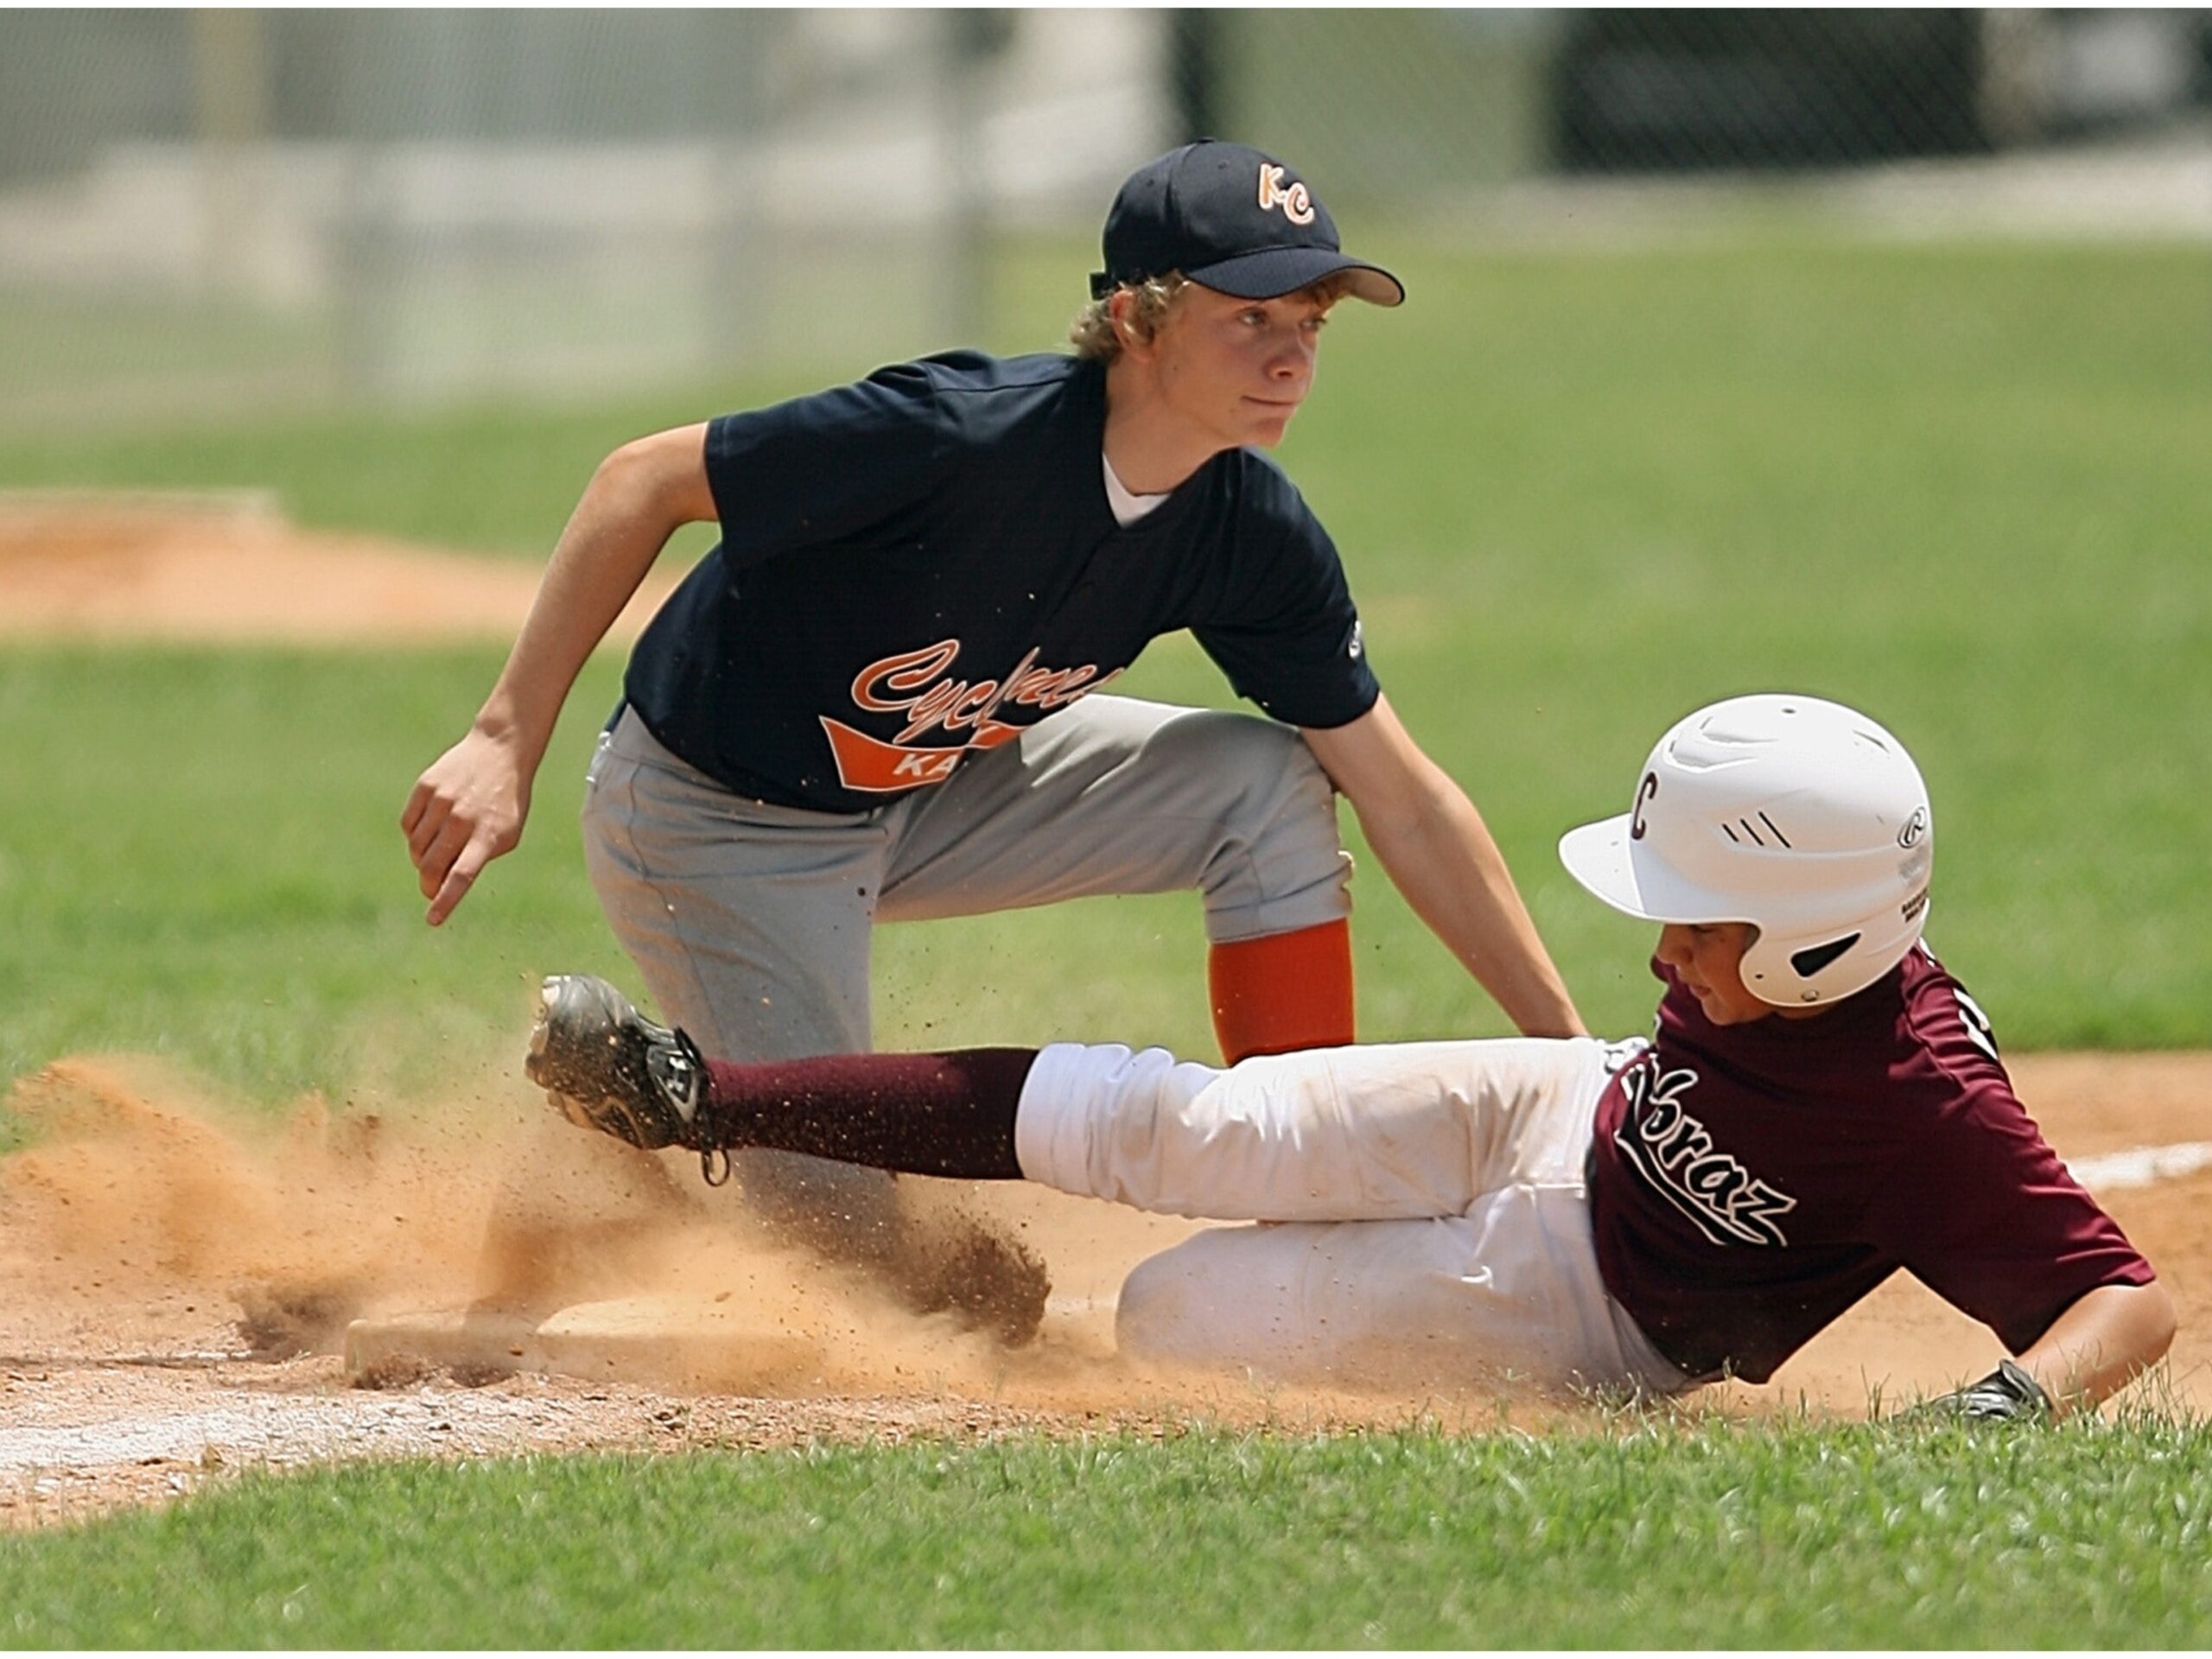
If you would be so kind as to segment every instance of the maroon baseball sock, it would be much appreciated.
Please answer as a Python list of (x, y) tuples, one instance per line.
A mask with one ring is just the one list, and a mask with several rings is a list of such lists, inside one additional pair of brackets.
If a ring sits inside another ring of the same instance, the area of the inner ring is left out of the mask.
[(1038, 1051), (1024, 1048), (982, 1048), (940, 1052), (846, 1055), (765, 1063), (709, 1060), (710, 1097), (708, 1110), (717, 1145), (728, 1148), (767, 1147), (907, 1173), (975, 1179), (1014, 1179), (1022, 1177), (1014, 1153), (1014, 1123), (1020, 1091)]

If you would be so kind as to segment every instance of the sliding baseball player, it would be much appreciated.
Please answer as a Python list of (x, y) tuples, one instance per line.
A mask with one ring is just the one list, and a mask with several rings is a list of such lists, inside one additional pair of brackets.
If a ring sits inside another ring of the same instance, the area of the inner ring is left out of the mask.
[(2176, 1314), (2150, 1265), (2050, 1150), (2014, 1095), (1986, 1018), (1923, 943), (1934, 844), (1929, 803), (1918, 771), (1894, 734), (1856, 711), (1808, 696), (1731, 698), (1678, 721), (1640, 770), (1629, 811), (1569, 833), (1560, 848), (1569, 871), (1605, 903), (1661, 925), (1653, 968), (1664, 988), (1651, 1040), (1574, 1038), (1342, 1047), (1213, 1066), (1109, 1044), (834, 1058), (790, 1064), (708, 1059), (687, 1034), (646, 1022), (599, 980), (548, 980), (527, 1065), (567, 1116), (641, 1146), (775, 1147), (900, 1170), (970, 1179), (1024, 1179), (1160, 1212), (1259, 1224), (1210, 1230), (1138, 1266), (1120, 1294), (1119, 1340), (1136, 1357), (1301, 1380), (1511, 1381), (1670, 1395), (1726, 1376), (1757, 1382), (1894, 1272), (1907, 1271), (1992, 1331), (2011, 1357), (1945, 1403), (1975, 1417), (2060, 1414), (2094, 1405), (2164, 1355)]

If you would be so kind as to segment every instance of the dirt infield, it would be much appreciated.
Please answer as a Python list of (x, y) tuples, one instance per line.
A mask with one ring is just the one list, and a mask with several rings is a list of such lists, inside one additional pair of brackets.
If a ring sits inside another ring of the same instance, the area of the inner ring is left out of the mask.
[[(1574, 1408), (1487, 1382), (1327, 1396), (1137, 1372), (1113, 1356), (1110, 1306), (1122, 1274), (1192, 1226), (1033, 1188), (915, 1185), (1027, 1243), (1051, 1265), (1055, 1287), (1040, 1340), (1012, 1352), (944, 1313), (921, 1319), (896, 1310), (865, 1281), (775, 1247), (698, 1185), (695, 1166), (656, 1161), (556, 1122), (521, 1087), (506, 1101), (432, 1103), (387, 1118), (332, 1115), (307, 1101), (279, 1128), (251, 1122), (147, 1061), (74, 1059), (19, 1083), (9, 1106), (38, 1128), (35, 1144), (0, 1161), (0, 1525), (40, 1525), (123, 1503), (162, 1500), (237, 1470), (360, 1458), (480, 1455), (545, 1450), (781, 1445), (815, 1440), (1125, 1427), (1164, 1435), (1193, 1421), (1311, 1426), (1346, 1422), (1543, 1423)], [(517, 1192), (544, 1222), (531, 1243), (555, 1274), (533, 1287), (545, 1306), (626, 1294), (725, 1306), (785, 1338), (772, 1364), (656, 1386), (651, 1377), (582, 1381), (507, 1373), (497, 1364), (396, 1364), (353, 1382), (338, 1357), (346, 1323), (359, 1314), (465, 1304), (504, 1275), (491, 1217), (511, 1234)], [(2199, 1134), (2212, 1055), (2024, 1057), (2015, 1075), (2062, 1155), (2108, 1180), (2100, 1196), (2164, 1274), (2184, 1320), (2164, 1388), (2194, 1410), (2212, 1401), (2212, 1166), (2163, 1179), (2116, 1155)], [(1814, 1343), (1768, 1388), (1719, 1390), (1725, 1409), (1753, 1413), (1809, 1406), (1841, 1415), (1947, 1386), (1993, 1362), (1993, 1340), (1911, 1281), (1896, 1280)]]
[[(304, 531), (290, 524), (270, 499), (252, 494), (86, 494), (63, 491), (0, 494), (0, 639), (151, 639), (216, 643), (337, 645), (512, 639), (536, 591), (539, 571), (534, 564), (461, 556), (366, 537)], [(668, 575), (654, 573), (610, 633), (617, 640), (632, 639), (674, 585)]]
[[(145, 1061), (76, 1058), (21, 1082), (8, 1105), (35, 1127), (31, 1146), (0, 1160), (0, 1525), (38, 1525), (175, 1495), (240, 1469), (409, 1455), (467, 1456), (588, 1447), (643, 1449), (1125, 1427), (1164, 1435), (1190, 1422), (1497, 1421), (1503, 1392), (1495, 1383), (1328, 1398), (1135, 1373), (1112, 1355), (1112, 1295), (1127, 1268), (1191, 1226), (1029, 1188), (925, 1187), (931, 1203), (1016, 1236), (1046, 1258), (1055, 1285), (1040, 1341), (1011, 1352), (945, 1313), (922, 1319), (894, 1310), (863, 1282), (779, 1249), (700, 1189), (695, 1169), (661, 1164), (553, 1122), (523, 1085), (499, 1101), (412, 1102), (380, 1117), (332, 1114), (309, 1100), (274, 1129)], [(535, 591), (536, 569), (293, 531), (265, 502), (0, 497), (0, 644), (8, 637), (347, 644), (511, 635)], [(639, 1294), (724, 1304), (798, 1340), (806, 1362), (663, 1385), (391, 1364), (358, 1387), (338, 1357), (348, 1319), (367, 1313), (467, 1304), (505, 1275), (491, 1218), (513, 1217), (519, 1192), (543, 1218), (538, 1257), (557, 1264), (531, 1291), (548, 1304)], [(2025, 1056), (2012, 1071), (2049, 1137), (2156, 1263), (2183, 1310), (2183, 1330), (2161, 1387), (2193, 1411), (2212, 1403), (2212, 1162), (2126, 1154), (2212, 1141), (2212, 1055)], [(1940, 1389), (1993, 1362), (1994, 1339), (1910, 1281), (1894, 1280), (1798, 1357), (1770, 1389), (1720, 1391), (1728, 1410), (1815, 1408), (1857, 1416), (1874, 1400)], [(1512, 1421), (1535, 1422), (1573, 1407), (1515, 1400)], [(666, 589), (660, 584), (626, 616), (631, 632)]]

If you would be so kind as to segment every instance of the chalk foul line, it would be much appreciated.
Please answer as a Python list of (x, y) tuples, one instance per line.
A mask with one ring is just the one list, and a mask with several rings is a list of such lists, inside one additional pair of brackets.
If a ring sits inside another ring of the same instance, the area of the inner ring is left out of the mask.
[(2141, 1147), (2068, 1162), (2069, 1170), (2081, 1185), (2093, 1191), (2142, 1187), (2192, 1174), (2212, 1165), (2212, 1142), (2199, 1141)]

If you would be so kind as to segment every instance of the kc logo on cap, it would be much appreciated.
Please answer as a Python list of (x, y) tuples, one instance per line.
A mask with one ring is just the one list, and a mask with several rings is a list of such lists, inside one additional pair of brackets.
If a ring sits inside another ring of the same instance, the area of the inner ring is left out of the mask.
[(1217, 292), (1243, 299), (1269, 299), (1299, 291), (1327, 278), (1339, 279), (1342, 291), (1379, 305), (1395, 306), (1405, 298), (1402, 285), (1386, 270), (1343, 252), (1334, 222), (1322, 201), (1287, 164), (1248, 146), (1205, 138), (1171, 152), (1141, 168), (1122, 184), (1108, 214), (1103, 238), (1103, 268), (1091, 276), (1092, 297), (1105, 298), (1115, 288), (1174, 272)]
[(1279, 164), (1263, 162), (1258, 170), (1258, 206), (1264, 211), (1279, 207), (1292, 223), (1301, 226), (1312, 224), (1315, 216), (1310, 193), (1303, 181), (1294, 181), (1286, 188), (1283, 182), (1286, 169)]

